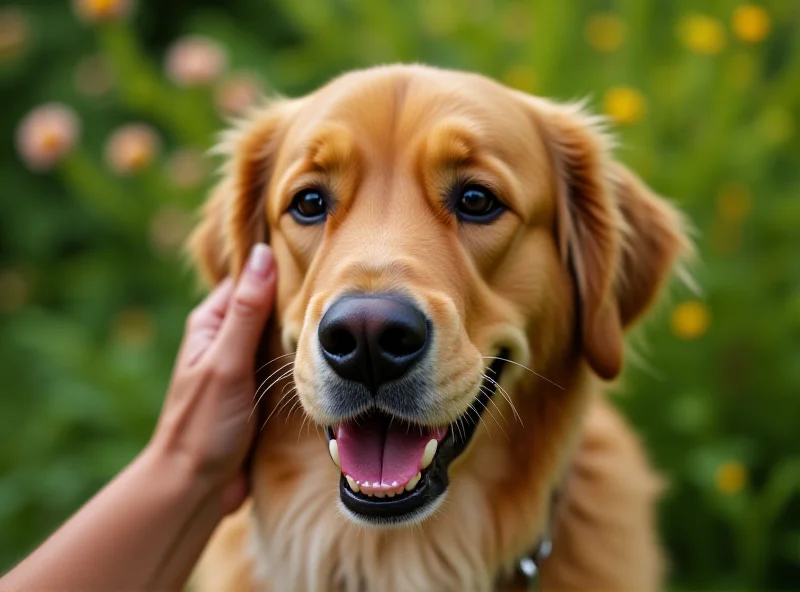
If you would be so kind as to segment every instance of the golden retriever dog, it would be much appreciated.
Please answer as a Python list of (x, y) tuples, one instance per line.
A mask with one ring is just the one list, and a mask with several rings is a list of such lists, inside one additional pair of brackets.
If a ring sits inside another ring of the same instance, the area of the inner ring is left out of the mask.
[(530, 574), (538, 560), (538, 586), (556, 590), (656, 590), (662, 585), (663, 563), (655, 527), (655, 505), (659, 484), (629, 427), (603, 398), (604, 382), (618, 376), (623, 364), (623, 334), (652, 304), (676, 260), (689, 248), (678, 213), (615, 160), (601, 121), (576, 105), (563, 105), (509, 89), (480, 75), (400, 64), (347, 73), (303, 98), (274, 100), (245, 119), (221, 144), (227, 159), (223, 177), (204, 208), (189, 247), (210, 283), (241, 271), (250, 247), (258, 240), (271, 243), (278, 267), (276, 311), (263, 339), (259, 376), (263, 427), (252, 462), (252, 500), (220, 526), (195, 571), (192, 586), (199, 591), (455, 591), (505, 589), (527, 584), (517, 572), (521, 563)]

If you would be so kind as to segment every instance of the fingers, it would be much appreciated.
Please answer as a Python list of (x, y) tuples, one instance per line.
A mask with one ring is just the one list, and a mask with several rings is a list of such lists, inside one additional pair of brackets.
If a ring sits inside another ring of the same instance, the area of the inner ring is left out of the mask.
[(260, 243), (254, 246), (244, 271), (231, 297), (216, 339), (207, 354), (215, 359), (215, 364), (234, 374), (241, 372), (249, 375), (253, 370), (256, 350), (273, 305), (276, 274), (272, 251), (266, 244)]
[(223, 321), (235, 285), (231, 278), (226, 278), (192, 311), (187, 320), (186, 329), (180, 350), (179, 357), (180, 362), (193, 364), (212, 343)]

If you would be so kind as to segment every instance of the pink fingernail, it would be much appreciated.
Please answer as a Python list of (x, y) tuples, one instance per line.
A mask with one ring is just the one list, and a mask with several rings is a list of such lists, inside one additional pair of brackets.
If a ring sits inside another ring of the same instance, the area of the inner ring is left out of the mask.
[(248, 272), (258, 277), (263, 279), (267, 278), (273, 265), (273, 256), (272, 251), (269, 246), (263, 243), (257, 243), (251, 251), (247, 266)]

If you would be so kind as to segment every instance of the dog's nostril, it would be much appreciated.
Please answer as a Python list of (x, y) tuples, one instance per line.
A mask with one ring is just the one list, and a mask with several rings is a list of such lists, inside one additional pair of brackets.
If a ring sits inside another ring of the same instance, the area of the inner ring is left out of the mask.
[(410, 355), (420, 350), (424, 344), (424, 339), (402, 327), (390, 327), (381, 334), (378, 341), (379, 346), (384, 352), (397, 357), (402, 357)]
[(357, 348), (357, 342), (355, 338), (350, 332), (345, 329), (337, 329), (327, 334), (323, 343), (324, 349), (330, 354), (336, 356), (346, 356), (354, 352)]

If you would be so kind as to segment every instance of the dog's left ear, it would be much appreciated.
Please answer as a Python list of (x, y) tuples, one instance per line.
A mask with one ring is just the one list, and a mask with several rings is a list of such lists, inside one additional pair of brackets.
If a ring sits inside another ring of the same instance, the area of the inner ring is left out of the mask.
[(678, 256), (691, 250), (680, 215), (670, 204), (650, 191), (634, 174), (612, 159), (610, 138), (602, 131), (602, 121), (585, 113), (580, 106), (554, 104), (543, 100), (526, 97), (533, 105), (538, 127), (541, 131), (553, 164), (558, 207), (556, 231), (562, 256), (574, 276), (580, 300), (580, 325), (584, 355), (592, 368), (601, 378), (612, 379), (621, 371), (623, 359), (623, 330), (632, 324), (652, 304)]
[(281, 125), (285, 122), (292, 103), (287, 100), (277, 100), (252, 114), (224, 135), (216, 151), (226, 159), (222, 169), (222, 177), (201, 210), (200, 222), (189, 237), (188, 252), (208, 283), (216, 284), (229, 275), (238, 275), (243, 268), (250, 249), (256, 241), (269, 241), (264, 208), (267, 190), (280, 138)]

